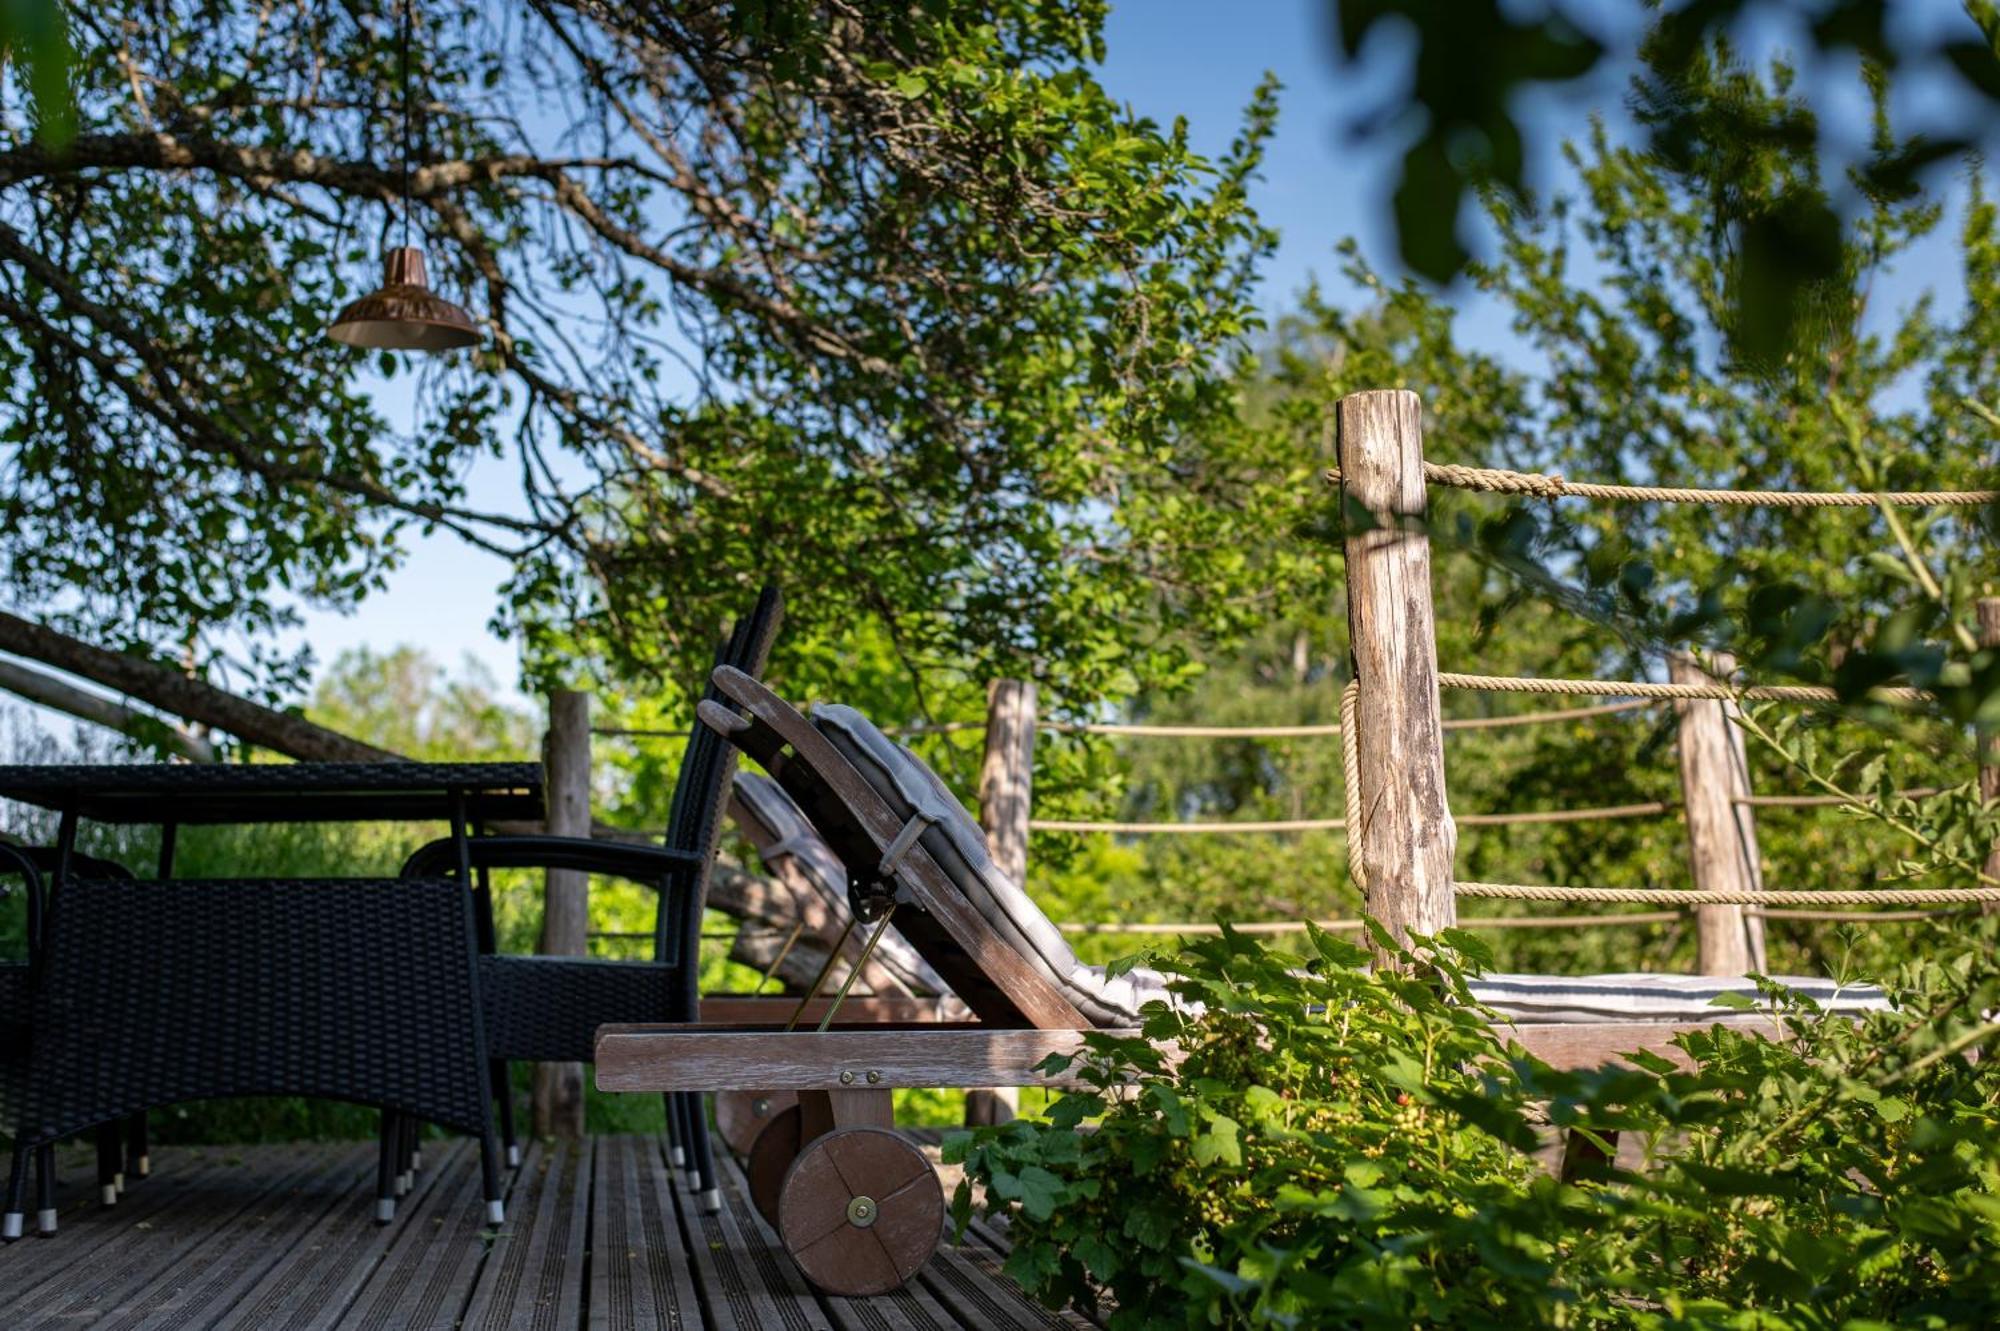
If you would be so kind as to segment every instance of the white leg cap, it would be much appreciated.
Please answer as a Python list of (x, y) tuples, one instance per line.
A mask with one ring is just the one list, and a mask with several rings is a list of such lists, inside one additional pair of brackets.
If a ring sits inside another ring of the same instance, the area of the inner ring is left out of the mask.
[(37, 1211), (37, 1228), (40, 1235), (46, 1237), (57, 1233), (57, 1211), (53, 1208)]
[(104, 1184), (100, 1190), (100, 1200), (102, 1205), (107, 1207), (116, 1205), (119, 1197), (118, 1189), (115, 1184)]
[(499, 1226), (505, 1223), (504, 1203), (500, 1200), (489, 1200), (486, 1204), (486, 1221), (489, 1226)]
[(700, 1206), (703, 1214), (716, 1214), (720, 1212), (722, 1204), (719, 1188), (710, 1188), (702, 1192), (700, 1198)]
[(375, 1218), (378, 1224), (388, 1224), (394, 1220), (396, 1209), (396, 1202), (389, 1198), (378, 1198), (376, 1202)]
[(150, 1177), (150, 1154), (141, 1154), (136, 1161), (136, 1174), (141, 1180)]
[(679, 1169), (684, 1168), (686, 1163), (684, 1150), (680, 1145), (670, 1147), (670, 1160), (672, 1167)]
[(126, 1175), (122, 1172), (114, 1173), (113, 1182), (113, 1186), (122, 1194), (126, 1189)]
[(521, 1150), (518, 1144), (509, 1144), (506, 1149), (506, 1158), (509, 1168), (518, 1168), (521, 1163)]
[(0, 1241), (13, 1241), (23, 1236), (24, 1213), (12, 1212), (7, 1214), (0, 1221)]
[(414, 1149), (411, 1154), (410, 1165), (412, 1175), (422, 1170), (422, 1154), (421, 1149)]

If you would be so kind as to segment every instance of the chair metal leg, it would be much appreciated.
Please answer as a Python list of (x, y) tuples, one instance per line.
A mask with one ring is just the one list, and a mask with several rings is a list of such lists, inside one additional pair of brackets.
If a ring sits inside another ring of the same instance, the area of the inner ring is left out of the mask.
[(23, 1194), (25, 1188), (30, 1148), (17, 1144), (12, 1154), (4, 1206), (4, 1215), (0, 1215), (0, 1240), (11, 1241), (22, 1237), (24, 1229)]
[(690, 1143), (692, 1191), (698, 1193), (701, 1209), (706, 1214), (715, 1214), (721, 1210), (719, 1183), (703, 1100), (697, 1095), (689, 1095), (687, 1099), (690, 1122)]
[(119, 1195), (121, 1140), (120, 1123), (113, 1122), (100, 1125), (95, 1130), (97, 1165), (97, 1180), (101, 1206), (116, 1206)]
[(666, 1096), (666, 1138), (668, 1142), (666, 1158), (672, 1167), (685, 1174), (688, 1167), (688, 1101), (676, 1090)]
[(127, 1133), (126, 1176), (135, 1180), (148, 1178), (150, 1171), (148, 1115), (142, 1111), (132, 1115), (128, 1120)]
[(394, 1220), (396, 1209), (395, 1187), (397, 1142), (399, 1137), (398, 1113), (386, 1108), (382, 1112), (378, 1148), (378, 1172), (375, 1219), (380, 1224), (388, 1224)]
[(401, 1114), (398, 1118), (397, 1150), (395, 1191), (398, 1198), (408, 1195), (413, 1190), (414, 1182), (411, 1160), (416, 1129), (416, 1121), (413, 1115)]
[(521, 1161), (521, 1150), (517, 1140), (514, 1118), (514, 1104), (509, 1066), (505, 1061), (495, 1060), (490, 1065), (493, 1099), (498, 1111), (499, 1121), (499, 1140), (504, 1147), (506, 1163), (509, 1168), (518, 1168)]
[(54, 1196), (56, 1177), (54, 1143), (45, 1143), (37, 1150), (37, 1234), (41, 1237), (53, 1237), (57, 1231), (57, 1212)]
[(483, 1193), (486, 1204), (486, 1221), (489, 1226), (496, 1227), (505, 1224), (504, 1196), (500, 1177), (499, 1150), (495, 1134), (489, 1121), (480, 1134), (480, 1157)]

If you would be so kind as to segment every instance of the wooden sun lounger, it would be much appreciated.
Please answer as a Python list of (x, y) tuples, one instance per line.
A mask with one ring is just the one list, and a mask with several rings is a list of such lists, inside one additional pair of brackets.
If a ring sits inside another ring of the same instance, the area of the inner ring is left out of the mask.
[(728, 1017), (766, 1019), (756, 1026), (716, 1020), (725, 1010), (712, 998), (694, 1026), (610, 1026), (599, 1031), (595, 1064), (601, 1090), (768, 1090), (796, 1093), (796, 1110), (774, 1116), (757, 1136), (747, 1161), (753, 1198), (811, 1279), (828, 1292), (857, 1295), (886, 1292), (907, 1280), (933, 1252), (942, 1234), (943, 1194), (931, 1165), (916, 1146), (893, 1133), (892, 1091), (900, 1088), (1036, 1084), (1045, 1080), (1033, 1070), (1050, 1053), (1074, 1053), (1093, 1026), (1068, 999), (995, 932), (854, 766), (801, 713), (740, 671), (716, 671), (716, 689), (729, 705), (706, 702), (699, 713), (703, 721), (753, 758), (795, 798), (837, 853), (857, 875), (900, 846), (898, 859), (867, 885), (896, 896), (896, 926), (970, 1010), (972, 1021), (917, 1026), (895, 1021), (907, 999), (849, 999), (841, 1005), (842, 1024), (825, 1030), (782, 1028), (798, 1005), (797, 999), (735, 1000)]

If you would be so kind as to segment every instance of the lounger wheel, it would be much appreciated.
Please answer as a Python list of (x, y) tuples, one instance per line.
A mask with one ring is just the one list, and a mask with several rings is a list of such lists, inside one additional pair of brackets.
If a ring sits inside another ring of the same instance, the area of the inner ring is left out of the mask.
[(941, 1241), (945, 1212), (943, 1192), (935, 1170), (923, 1152), (901, 1135), (883, 1128), (863, 1127), (832, 1131), (807, 1144), (789, 1170), (780, 1195), (778, 1231), (785, 1246), (812, 1283), (829, 1294), (858, 1297), (882, 1294), (900, 1287), (926, 1263)]
[(746, 1170), (751, 1200), (759, 1214), (775, 1228), (779, 1221), (779, 1200), (789, 1170), (803, 1146), (803, 1112), (793, 1095), (793, 1104), (770, 1114), (754, 1137), (746, 1154)]
[(739, 1155), (748, 1155), (757, 1137), (773, 1116), (799, 1103), (797, 1093), (790, 1091), (729, 1091), (718, 1093), (714, 1098), (716, 1125), (725, 1143)]

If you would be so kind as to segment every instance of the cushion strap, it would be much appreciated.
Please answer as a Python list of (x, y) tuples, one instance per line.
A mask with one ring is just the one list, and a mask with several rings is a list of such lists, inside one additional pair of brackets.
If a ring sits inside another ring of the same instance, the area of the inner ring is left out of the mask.
[(902, 860), (924, 831), (938, 822), (939, 814), (919, 808), (904, 824), (885, 851), (878, 867), (878, 873), (885, 878), (895, 873)]

